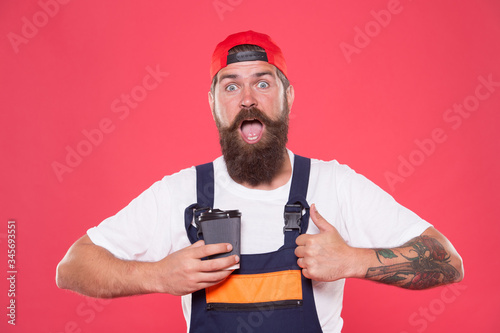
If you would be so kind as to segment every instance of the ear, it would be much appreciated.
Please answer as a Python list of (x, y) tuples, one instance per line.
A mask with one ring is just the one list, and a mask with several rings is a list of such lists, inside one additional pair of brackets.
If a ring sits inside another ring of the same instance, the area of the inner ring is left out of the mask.
[(209, 104), (212, 114), (212, 115), (215, 121), (215, 109), (214, 104), (215, 100), (213, 95), (210, 90), (208, 93), (208, 100)]
[(294, 94), (294, 88), (291, 84), (287, 89), (286, 94), (286, 96), (290, 112), (292, 112), (291, 111), (293, 104), (295, 95)]

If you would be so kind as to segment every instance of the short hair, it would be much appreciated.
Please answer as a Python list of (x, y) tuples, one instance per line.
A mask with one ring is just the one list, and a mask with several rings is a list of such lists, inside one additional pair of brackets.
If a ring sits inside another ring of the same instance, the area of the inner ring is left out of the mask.
[[(258, 51), (265, 52), (265, 50), (261, 47), (256, 45), (250, 44), (243, 44), (235, 46), (233, 48), (229, 49), (228, 54), (232, 54), (240, 52), (251, 51)], [(281, 70), (276, 67), (276, 72), (278, 77), (282, 83), (284, 88), (284, 92), (286, 93), (286, 91), (290, 85), (290, 83), (286, 76), (285, 76)], [(218, 73), (217, 73), (212, 80), (211, 86), (210, 89), (211, 93), (214, 94), (216, 85), (218, 82)]]

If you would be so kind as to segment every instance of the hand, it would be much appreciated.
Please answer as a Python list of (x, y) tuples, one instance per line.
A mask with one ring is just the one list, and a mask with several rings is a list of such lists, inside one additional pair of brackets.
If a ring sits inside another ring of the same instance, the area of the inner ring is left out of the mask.
[(310, 279), (318, 281), (334, 281), (343, 278), (353, 276), (353, 267), (356, 263), (355, 255), (356, 249), (347, 245), (338, 232), (336, 228), (326, 221), (318, 212), (314, 203), (310, 210), (312, 220), (321, 232), (314, 235), (304, 234), (297, 237), (296, 242), (298, 246), (295, 251), (295, 254), (298, 258), (297, 264), (302, 268), (302, 272), (304, 276)]
[(224, 270), (239, 262), (239, 257), (235, 255), (211, 260), (201, 260), (202, 258), (221, 253), (226, 253), (232, 251), (232, 245), (226, 243), (205, 245), (204, 241), (200, 240), (190, 246), (173, 253), (156, 263), (158, 291), (175, 295), (185, 295), (217, 284), (221, 282), (231, 274), (233, 270)]

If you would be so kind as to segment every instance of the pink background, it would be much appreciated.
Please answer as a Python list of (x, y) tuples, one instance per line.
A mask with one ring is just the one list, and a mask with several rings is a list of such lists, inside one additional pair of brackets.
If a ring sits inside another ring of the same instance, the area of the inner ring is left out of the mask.
[[(0, 5), (0, 103), (1, 110), (0, 265), (2, 269), (0, 287), (0, 332), (25, 332), (183, 332), (185, 328), (179, 298), (166, 295), (151, 295), (104, 301), (91, 300), (56, 287), (54, 280), (56, 266), (71, 244), (88, 229), (113, 214), (162, 176), (213, 159), (220, 154), (217, 134), (207, 103), (209, 59), (215, 45), (230, 33), (250, 29), (270, 34), (284, 51), (297, 98), (291, 116), (290, 148), (296, 153), (327, 160), (336, 159), (362, 173), (431, 223), (451, 240), (465, 261), (466, 279), (455, 287), (412, 292), (358, 280), (347, 280), (344, 305), (345, 332), (496, 332), (500, 331), (498, 274), (499, 194), (500, 30), (500, 1), (472, 1), (388, 0), (366, 1), (279, 1), (260, 0), (152, 1), (23, 1), (3, 0)], [(16, 219), (17, 243), (16, 327), (7, 324), (7, 220)], [(148, 68), (163, 73), (155, 80), (148, 76)], [(69, 150), (80, 151), (80, 157), (67, 157)], [(120, 98), (130, 95), (129, 106)], [(453, 111), (465, 104), (462, 114)], [(93, 135), (91, 143), (84, 133)]]

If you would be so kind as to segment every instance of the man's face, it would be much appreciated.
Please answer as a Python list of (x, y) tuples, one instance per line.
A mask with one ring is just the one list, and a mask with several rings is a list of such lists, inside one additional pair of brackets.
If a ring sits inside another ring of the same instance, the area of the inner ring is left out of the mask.
[[(218, 76), (218, 82), (215, 88), (214, 94), (209, 93), (209, 103), (218, 126), (226, 127), (231, 125), (238, 113), (244, 108), (256, 107), (271, 119), (277, 120), (281, 115), (286, 97), (290, 109), (293, 102), (293, 88), (290, 87), (284, 95), (282, 81), (278, 78), (275, 66), (263, 61), (249, 61), (247, 62), (240, 62), (231, 64), (219, 71)], [(251, 144), (258, 142), (260, 138), (242, 133), (242, 139)], [(261, 132), (266, 132), (264, 127)]]
[(218, 81), (213, 94), (209, 93), (209, 101), (220, 135), (221, 146), (230, 175), (238, 182), (256, 185), (263, 183), (270, 183), (282, 166), (285, 157), (288, 126), (288, 116), (293, 99), (293, 90), (291, 86), (285, 93), (282, 83), (277, 74), (274, 66), (262, 61), (232, 63), (218, 72)]

